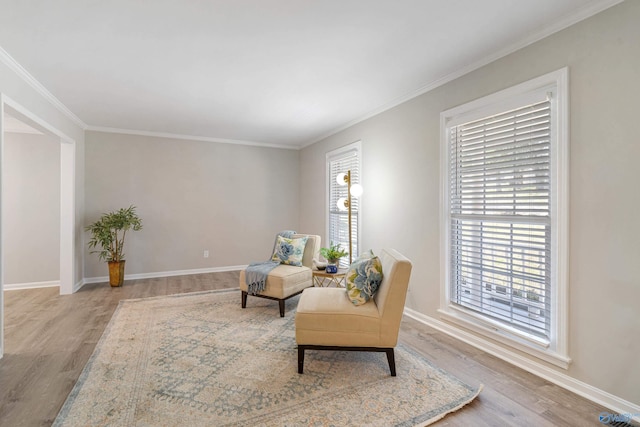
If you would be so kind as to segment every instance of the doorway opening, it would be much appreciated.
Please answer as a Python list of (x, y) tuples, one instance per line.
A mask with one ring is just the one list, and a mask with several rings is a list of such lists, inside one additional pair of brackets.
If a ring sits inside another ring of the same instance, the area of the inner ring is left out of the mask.
[[(0, 235), (4, 236), (7, 225), (5, 221), (6, 215), (11, 206), (7, 206), (3, 177), (7, 165), (4, 157), (6, 137), (6, 122), (31, 129), (45, 138), (59, 145), (59, 162), (59, 219), (58, 223), (59, 231), (58, 251), (59, 255), (59, 291), (61, 295), (73, 293), (76, 289), (74, 285), (75, 255), (75, 156), (76, 147), (75, 141), (70, 138), (4, 95), (0, 94)], [(4, 317), (5, 265), (6, 254), (12, 249), (4, 246), (4, 237), (0, 243), (0, 359), (4, 352)], [(39, 260), (35, 258), (31, 261), (36, 264)]]

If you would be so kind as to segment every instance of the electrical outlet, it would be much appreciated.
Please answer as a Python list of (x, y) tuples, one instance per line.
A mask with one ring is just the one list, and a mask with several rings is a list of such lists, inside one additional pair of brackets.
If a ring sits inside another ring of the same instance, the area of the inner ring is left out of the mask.
[(209, 256), (209, 250), (204, 250), (203, 256), (204, 258), (208, 258)]

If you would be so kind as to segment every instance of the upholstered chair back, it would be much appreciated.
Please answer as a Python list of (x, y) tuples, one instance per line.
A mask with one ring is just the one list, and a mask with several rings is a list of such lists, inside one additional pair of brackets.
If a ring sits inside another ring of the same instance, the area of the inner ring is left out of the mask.
[(303, 255), (302, 262), (303, 266), (313, 268), (313, 258), (319, 258), (319, 252), (321, 244), (321, 239), (319, 235), (295, 234), (291, 237), (295, 238), (308, 237), (307, 241)]
[(399, 329), (402, 318), (412, 265), (408, 259), (394, 249), (383, 249), (380, 253), (379, 257), (382, 264), (383, 280), (374, 298), (381, 321), (380, 338), (380, 347), (394, 347), (397, 343)]

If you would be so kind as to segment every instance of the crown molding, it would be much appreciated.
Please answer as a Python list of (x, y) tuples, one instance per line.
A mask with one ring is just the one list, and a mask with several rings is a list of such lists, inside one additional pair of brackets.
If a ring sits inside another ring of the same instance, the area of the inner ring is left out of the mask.
[(123, 134), (163, 138), (189, 140), (194, 141), (210, 142), (239, 145), (253, 146), (267, 148), (275, 148), (282, 149), (299, 150), (301, 147), (295, 146), (264, 143), (253, 141), (239, 140), (229, 139), (179, 134), (138, 130), (96, 126), (89, 126), (84, 130), (99, 132)]
[(620, 3), (625, 0), (602, 0), (594, 2), (571, 14), (563, 17), (549, 25), (540, 28), (523, 39), (519, 40), (504, 48), (477, 61), (446, 75), (402, 96), (395, 98), (364, 115), (326, 133), (321, 136), (301, 145), (300, 149), (305, 148), (377, 115), (393, 108), (414, 98), (431, 91), (441, 86), (480, 68), (564, 29)]
[(76, 124), (84, 130), (88, 126), (49, 91), (10, 55), (0, 46), (0, 61), (15, 73), (30, 86), (40, 95), (52, 104), (52, 105)]

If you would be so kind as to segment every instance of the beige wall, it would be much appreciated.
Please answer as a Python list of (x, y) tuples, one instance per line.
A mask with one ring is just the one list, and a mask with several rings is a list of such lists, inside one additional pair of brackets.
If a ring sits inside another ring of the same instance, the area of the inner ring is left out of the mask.
[(301, 153), (301, 189), (300, 228), (325, 231), (325, 152), (361, 139), (363, 148), (362, 247), (377, 250), (386, 246), (394, 247), (412, 259), (414, 267), (406, 306), (428, 316), (439, 319), (437, 311), (440, 297), (439, 208), (439, 115), (442, 111), (549, 72), (568, 66), (570, 75), (570, 227), (569, 352), (573, 361), (568, 371), (549, 366), (576, 379), (636, 404), (640, 404), (640, 370), (636, 367), (640, 350), (640, 317), (637, 310), (640, 297), (640, 190), (640, 168), (636, 165), (640, 156), (638, 105), (640, 98), (640, 1), (627, 1), (427, 93), (306, 148)]
[[(144, 230), (128, 235), (125, 251), (127, 261), (126, 274), (139, 274), (242, 265), (267, 259), (272, 249), (275, 234), (281, 230), (298, 228), (299, 184), (298, 151), (290, 150), (96, 132), (88, 132), (86, 140), (86, 223), (93, 222), (104, 212), (135, 204), (143, 221)], [(86, 253), (85, 278), (107, 276), (107, 268), (96, 256)], [(210, 258), (203, 258), (203, 250), (209, 250)]]
[(12, 284), (59, 281), (60, 275), (60, 143), (52, 137), (43, 135), (18, 133), (5, 133), (4, 140), (3, 199), (5, 204), (2, 239), (4, 251), (4, 284)]

